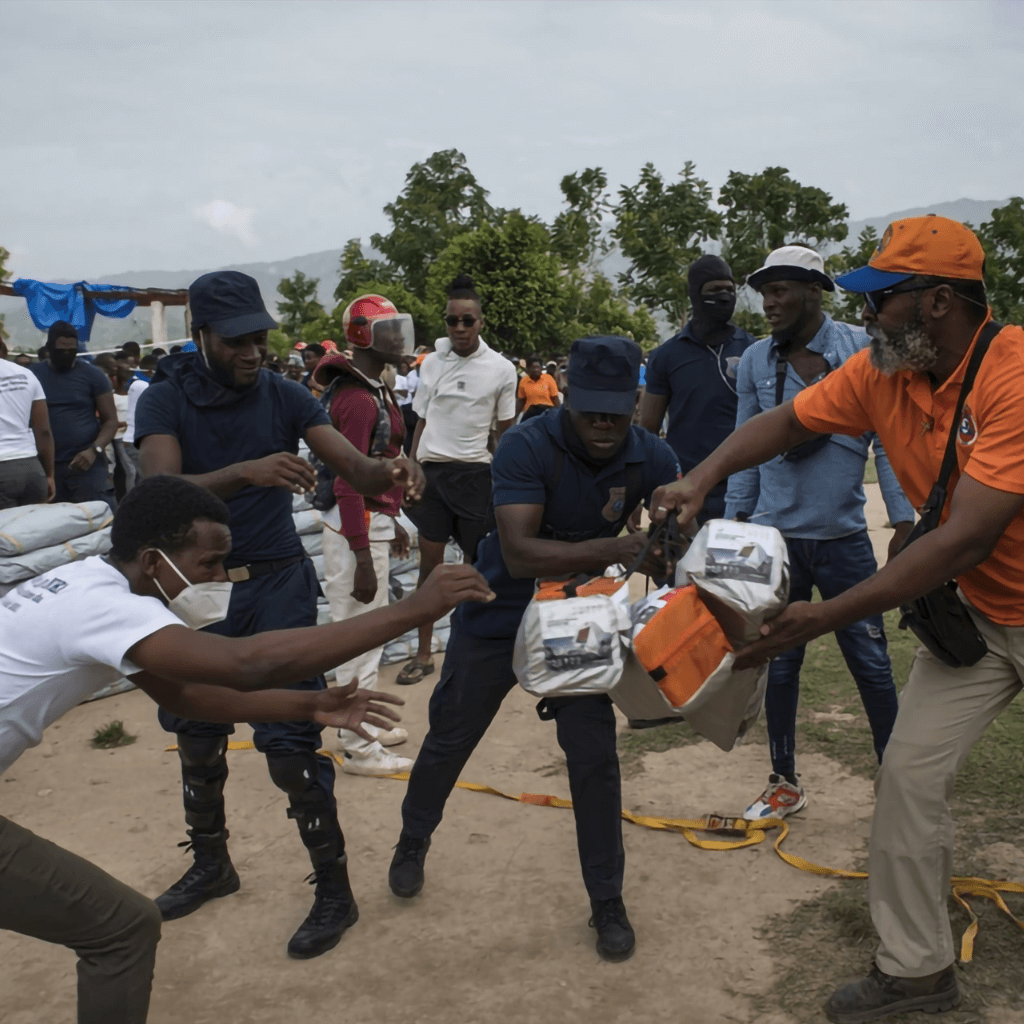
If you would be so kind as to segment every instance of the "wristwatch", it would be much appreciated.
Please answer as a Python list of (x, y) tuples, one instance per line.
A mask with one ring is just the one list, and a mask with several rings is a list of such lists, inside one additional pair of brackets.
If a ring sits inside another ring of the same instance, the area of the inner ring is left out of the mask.
[(94, 446), (93, 449), (98, 455), (102, 455), (104, 453), (104, 449), (100, 446)]

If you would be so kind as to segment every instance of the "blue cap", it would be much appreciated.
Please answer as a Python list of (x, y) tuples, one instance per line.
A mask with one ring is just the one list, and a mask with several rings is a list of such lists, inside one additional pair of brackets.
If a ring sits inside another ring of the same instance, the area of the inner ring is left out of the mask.
[(631, 415), (635, 406), (642, 352), (637, 342), (619, 336), (600, 336), (575, 340), (571, 346), (567, 374), (569, 389), (569, 403), (572, 409), (579, 412)]
[(256, 279), (237, 271), (217, 271), (200, 276), (189, 287), (189, 305), (193, 324), (198, 327), (207, 326), (223, 337), (235, 337), (257, 331), (275, 329), (279, 325), (267, 312)]
[(911, 278), (915, 274), (882, 271), (867, 265), (842, 275), (836, 278), (836, 284), (841, 288), (849, 292), (862, 293), (882, 290), (893, 286)]

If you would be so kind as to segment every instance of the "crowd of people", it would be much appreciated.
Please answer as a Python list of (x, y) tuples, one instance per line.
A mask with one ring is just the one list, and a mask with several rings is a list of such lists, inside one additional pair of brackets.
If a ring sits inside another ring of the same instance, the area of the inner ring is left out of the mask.
[[(191, 284), (192, 343), (180, 352), (83, 357), (72, 325), (54, 324), (41, 361), (0, 359), (0, 505), (104, 499), (115, 509), (111, 553), (49, 572), (0, 598), (0, 770), (40, 739), (45, 726), (112, 679), (125, 674), (158, 703), (160, 724), (177, 742), (191, 867), (152, 903), (93, 866), (0, 817), (0, 926), (65, 944), (80, 953), (80, 1021), (145, 1021), (159, 926), (238, 890), (223, 796), (232, 723), (248, 721), (314, 869), (314, 905), (287, 945), (289, 956), (311, 959), (333, 949), (358, 916), (334, 791), (334, 760), (319, 753), (323, 727), (337, 728), (346, 772), (369, 777), (411, 771), (387, 883), (396, 896), (411, 901), (426, 885), (425, 859), (455, 782), (513, 686), (515, 635), (539, 578), (599, 573), (645, 556), (641, 572), (663, 581), (672, 571), (641, 525), (640, 511), (698, 525), (720, 517), (776, 527), (789, 549), (790, 605), (736, 656), (739, 668), (769, 662), (765, 705), (771, 772), (745, 817), (772, 820), (806, 809), (809, 798), (795, 760), (800, 671), (807, 640), (833, 631), (863, 701), (879, 764), (868, 899), (881, 942), (870, 974), (834, 992), (824, 1011), (835, 1024), (874, 1021), (905, 1010), (945, 1011), (959, 1002), (946, 900), (952, 864), (951, 783), (977, 737), (1022, 688), (1024, 611), (1023, 330), (992, 323), (983, 285), (984, 252), (970, 229), (938, 216), (894, 222), (868, 265), (837, 280), (842, 289), (864, 295), (863, 328), (832, 319), (824, 297), (836, 288), (817, 252), (796, 244), (775, 249), (745, 282), (760, 294), (771, 334), (759, 341), (733, 323), (738, 286), (728, 262), (707, 254), (688, 268), (691, 317), (647, 358), (632, 339), (609, 335), (575, 340), (567, 356), (510, 358), (488, 345), (482, 297), (464, 274), (450, 283), (443, 339), (417, 349), (412, 320), (382, 295), (362, 295), (345, 309), (340, 344), (307, 345), (280, 361), (268, 357), (267, 334), (276, 327), (253, 279), (232, 270), (207, 274)], [(544, 698), (537, 716), (553, 721), (567, 762), (581, 869), (599, 956), (614, 963), (633, 955), (637, 939), (621, 896), (625, 866), (615, 712), (606, 693)], [(881, 615), (953, 580), (982, 649), (975, 661), (946, 661), (923, 647), (898, 700)], [(433, 623), (452, 608), (450, 636), (429, 706), (429, 730), (414, 760), (392, 750), (408, 739), (390, 706), (402, 701), (376, 689), (383, 643), (418, 628), (418, 649), (396, 678), (409, 686), (435, 675)], [(292, 522), (293, 495), (306, 496), (323, 517), (324, 588), (334, 625), (316, 627), (319, 584)], [(892, 531), (887, 564), (879, 571), (865, 524), (864, 465), (872, 451)], [(403, 516), (417, 531), (419, 586), (409, 598), (389, 604), (389, 559), (411, 551)], [(948, 493), (933, 491), (948, 443), (957, 460)], [(59, 632), (62, 641), (42, 651), (25, 637)], [(333, 668), (344, 685), (328, 688), (323, 673)], [(443, 564), (453, 541), (463, 562)], [(630, 721), (638, 730), (677, 719)]]

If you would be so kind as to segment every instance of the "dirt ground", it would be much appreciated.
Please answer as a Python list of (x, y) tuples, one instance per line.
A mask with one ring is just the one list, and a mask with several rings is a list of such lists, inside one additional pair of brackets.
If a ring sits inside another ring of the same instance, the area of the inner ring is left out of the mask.
[[(402, 782), (338, 775), (336, 790), (361, 917), (335, 950), (309, 963), (288, 960), (284, 945), (312, 902), (308, 861), (259, 753), (232, 752), (226, 793), (231, 854), (242, 879), (242, 890), (164, 928), (156, 969), (150, 1024), (258, 1024), (331, 1017), (413, 1024), (668, 1020), (712, 1024), (788, 1024), (791, 1018), (757, 1000), (774, 982), (771, 951), (757, 933), (766, 920), (834, 884), (785, 865), (767, 844), (722, 854), (697, 850), (681, 836), (624, 825), (627, 865), (624, 898), (637, 934), (637, 954), (625, 964), (605, 964), (597, 956), (576, 855), (572, 813), (456, 790), (428, 857), (425, 892), (410, 902), (393, 897), (386, 884), (387, 869), (400, 826)], [(180, 876), (189, 861), (176, 844), (184, 839), (178, 761), (146, 695), (133, 692), (78, 707), (61, 721), (5, 775), (0, 790), (0, 809), (6, 816), (94, 862), (153, 897)], [(624, 805), (636, 812), (681, 817), (740, 813), (762, 787), (769, 768), (766, 750), (748, 744), (726, 755), (707, 742), (645, 756), (643, 770), (624, 780)], [(865, 850), (873, 799), (870, 783), (821, 755), (804, 755), (800, 764), (812, 803), (794, 822), (787, 849), (819, 863), (850, 868)], [(530, 695), (515, 690), (463, 775), (507, 792), (569, 794), (564, 762), (551, 724), (538, 721)], [(74, 1020), (75, 956), (61, 948), (0, 931), (0, 1021), (11, 1024)], [(407, 698), (404, 720), (412, 739), (401, 751), (413, 755), (424, 733), (431, 680), (410, 688), (394, 687), (395, 666), (382, 671), (382, 686)], [(116, 718), (139, 738), (134, 745), (106, 752), (89, 748), (92, 731)], [(869, 486), (871, 522), (884, 523), (876, 486)], [(882, 555), (888, 531), (873, 534)]]

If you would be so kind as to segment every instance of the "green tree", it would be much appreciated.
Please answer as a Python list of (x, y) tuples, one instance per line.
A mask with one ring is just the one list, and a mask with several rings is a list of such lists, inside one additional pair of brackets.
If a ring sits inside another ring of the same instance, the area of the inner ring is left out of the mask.
[(1005, 206), (995, 209), (990, 220), (982, 224), (977, 232), (986, 254), (985, 276), (989, 301), (996, 320), (1024, 325), (1024, 199), (1013, 196)]
[(591, 335), (617, 335), (629, 337), (638, 342), (645, 350), (652, 348), (659, 342), (657, 324), (645, 306), (631, 307), (624, 292), (616, 289), (612, 281), (602, 274), (586, 277), (577, 271), (564, 277), (563, 317), (564, 321), (560, 352), (574, 339)]
[[(876, 250), (878, 243), (878, 234), (874, 227), (868, 225), (861, 232), (854, 246), (848, 245), (825, 261), (826, 272), (834, 278), (850, 271), (866, 265)], [(834, 318), (857, 324), (861, 322), (861, 312), (864, 302), (863, 295), (859, 293), (847, 292), (838, 287), (836, 292), (830, 296), (830, 311)]]
[(603, 234), (603, 220), (614, 209), (607, 191), (607, 177), (601, 168), (587, 168), (578, 174), (573, 173), (563, 177), (560, 186), (567, 209), (559, 213), (551, 226), (552, 251), (569, 267), (583, 267), (592, 272), (596, 270), (597, 265), (611, 250), (612, 244)]
[(693, 162), (687, 161), (676, 182), (667, 186), (651, 162), (643, 166), (637, 185), (621, 187), (614, 210), (616, 222), (611, 234), (630, 263), (629, 269), (617, 276), (631, 296), (651, 309), (663, 309), (673, 323), (682, 323), (686, 315), (688, 298), (686, 275), (687, 266), (702, 255), (702, 243), (719, 237), (723, 217), (711, 207), (713, 192), (707, 181), (696, 176)]
[(324, 308), (315, 297), (319, 279), (307, 277), (301, 270), (297, 270), (292, 278), (286, 278), (279, 282), (277, 289), (284, 301), (278, 301), (277, 308), (282, 317), (281, 330), (294, 341), (300, 340), (303, 325), (313, 322), (325, 314)]
[(294, 347), (295, 341), (283, 331), (279, 329), (268, 331), (268, 348), (284, 360), (289, 354)]
[(487, 335), (498, 342), (498, 347), (507, 351), (550, 351), (558, 348), (565, 336), (563, 265), (551, 251), (551, 237), (546, 227), (514, 210), (507, 213), (498, 226), (486, 222), (476, 229), (456, 236), (430, 267), (426, 287), (427, 303), (440, 329), (447, 298), (447, 285), (460, 273), (470, 274), (483, 303)]
[(505, 211), (494, 209), (487, 200), (488, 192), (479, 184), (467, 165), (465, 156), (455, 148), (436, 152), (421, 163), (414, 164), (406, 176), (404, 189), (395, 201), (386, 205), (383, 210), (393, 225), (388, 235), (373, 234), (371, 244), (384, 255), (409, 290), (420, 298), (426, 298), (427, 280), (430, 266), (456, 236), (472, 230), (484, 223), (501, 222)]
[(389, 299), (401, 313), (407, 313), (412, 316), (416, 337), (416, 344), (432, 344), (437, 335), (445, 333), (442, 324), (443, 308), (439, 311), (431, 309), (426, 302), (416, 296), (401, 284), (391, 280), (358, 279), (354, 277), (347, 282), (347, 291), (336, 290), (335, 296), (339, 301), (330, 318), (328, 332), (323, 337), (333, 337), (341, 346), (343, 339), (342, 314), (349, 303), (360, 295), (377, 294)]
[(334, 292), (334, 299), (340, 301), (347, 296), (346, 302), (365, 292), (360, 290), (363, 282), (369, 281), (380, 282), (397, 282), (400, 273), (388, 262), (366, 258), (362, 252), (361, 239), (353, 238), (346, 243), (340, 259), (340, 280)]
[(845, 204), (833, 202), (831, 195), (816, 187), (802, 185), (790, 177), (785, 167), (769, 167), (758, 174), (731, 171), (717, 201), (724, 207), (725, 236), (723, 255), (739, 281), (761, 266), (768, 252), (787, 244), (800, 244), (817, 249), (823, 242), (842, 242), (848, 234), (847, 219), (848, 213)]

